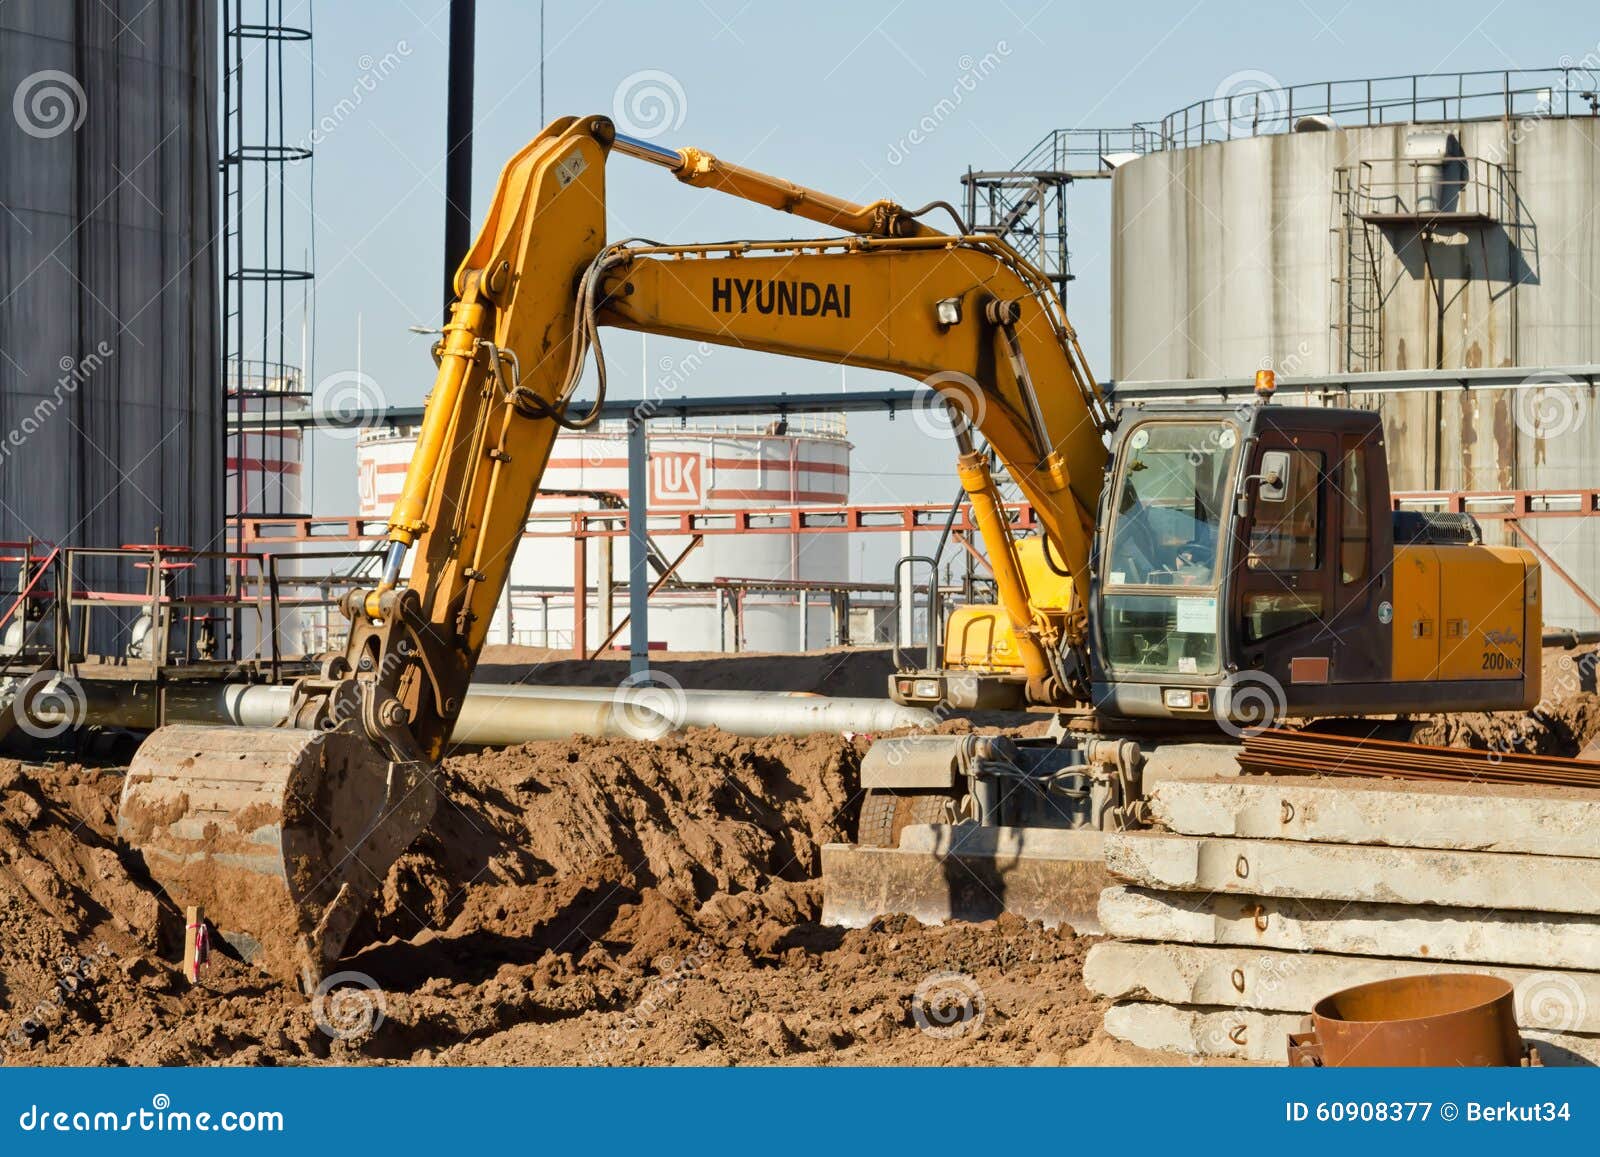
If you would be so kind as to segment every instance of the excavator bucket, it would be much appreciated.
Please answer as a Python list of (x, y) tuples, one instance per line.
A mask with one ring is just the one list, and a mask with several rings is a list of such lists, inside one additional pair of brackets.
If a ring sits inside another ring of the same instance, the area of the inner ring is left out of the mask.
[(142, 854), (149, 873), (178, 907), (203, 906), (206, 920), (242, 957), (274, 975), (313, 989), (341, 952), (356, 921), (391, 866), (431, 818), (437, 800), (428, 764), (389, 762), (366, 738), (351, 731), (170, 725), (156, 730), (136, 752), (125, 782), (119, 814), (119, 837)]

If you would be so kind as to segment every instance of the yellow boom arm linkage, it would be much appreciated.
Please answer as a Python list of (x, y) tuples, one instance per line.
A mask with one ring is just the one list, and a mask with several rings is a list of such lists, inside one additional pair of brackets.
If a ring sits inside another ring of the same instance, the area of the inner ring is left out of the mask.
[[(939, 233), (891, 201), (860, 206), (687, 149), (676, 151), (617, 137), (608, 120), (594, 117), (558, 120), (506, 165), (481, 235), (456, 274), (459, 298), (437, 352), (441, 363), (414, 456), (389, 523), (390, 559), (383, 582), (362, 599), (367, 618), (381, 621), (407, 547), (419, 551), (408, 582), (438, 643), (449, 639), (458, 656), (430, 680), (417, 675), (400, 692), (426, 751), (436, 754), (484, 637), (553, 442), (562, 425), (586, 425), (595, 417), (565, 412), (601, 324), (705, 342), (896, 372), (925, 382), (955, 407), (961, 483), (967, 490), (1036, 694), (1058, 696), (1060, 644), (1081, 642), (1091, 532), (1104, 461), (1104, 405), (1052, 291), (1041, 275), (995, 237)], [(669, 246), (605, 244), (605, 158), (612, 149), (662, 165), (682, 180), (854, 232), (823, 240)], [(1078, 595), (1078, 606), (1062, 616), (1031, 607), (994, 481), (966, 428), (981, 431), (1035, 510)], [(438, 683), (438, 704), (422, 691)]]

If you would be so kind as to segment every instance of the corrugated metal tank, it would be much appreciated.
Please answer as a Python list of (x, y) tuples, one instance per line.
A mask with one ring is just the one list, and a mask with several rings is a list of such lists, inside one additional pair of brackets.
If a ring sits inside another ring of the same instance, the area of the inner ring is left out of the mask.
[[(773, 425), (699, 422), (649, 433), (651, 514), (677, 510), (782, 508), (848, 502), (850, 445), (842, 415), (807, 415), (790, 418), (780, 434)], [(650, 639), (675, 651), (713, 651), (736, 648), (761, 651), (788, 651), (828, 645), (832, 612), (825, 594), (813, 597), (803, 618), (794, 592), (746, 593), (740, 624), (714, 592), (668, 589), (651, 598)], [(818, 581), (847, 579), (849, 534), (709, 534), (676, 573), (688, 584), (727, 578)], [(628, 492), (626, 431), (622, 423), (604, 423), (596, 432), (564, 433), (556, 441), (529, 524), (533, 532), (567, 535), (571, 524), (564, 511), (601, 509), (599, 500), (575, 492), (603, 492), (625, 499)], [(524, 539), (512, 567), (511, 642), (558, 647), (571, 645), (574, 550), (564, 537)], [(358, 443), (360, 514), (365, 518), (383, 519), (398, 495), (415, 440), (414, 431), (367, 430)], [(600, 542), (589, 540), (586, 566), (591, 590), (587, 630), (590, 647), (605, 636), (597, 593), (603, 570)], [(612, 539), (617, 622), (626, 614), (627, 539)], [(652, 538), (669, 562), (689, 545), (687, 537), (657, 533)], [(504, 607), (489, 631), (491, 642), (508, 641)], [(617, 640), (625, 646), (629, 636), (625, 627)]]
[[(1538, 371), (1600, 362), (1600, 232), (1593, 223), (1600, 198), (1600, 119), (1551, 117), (1284, 133), (1151, 153), (1121, 166), (1113, 177), (1112, 376), (1119, 383), (1244, 377), (1269, 367), (1285, 377), (1463, 368), (1521, 367), (1516, 387), (1383, 390), (1328, 399), (1383, 412), (1396, 490), (1537, 490), (1600, 486), (1600, 401), (1593, 386)], [(1600, 590), (1600, 529), (1592, 518), (1531, 521), (1527, 527), (1561, 567)], [(1443, 215), (1425, 239), (1415, 211), (1429, 194), (1425, 154), (1447, 134)], [(1546, 621), (1584, 628), (1600, 627), (1600, 618), (1558, 579), (1547, 580)], [(1506, 533), (1486, 522), (1492, 541)]]
[[(1249, 375), (1269, 360), (1289, 375), (1463, 367), (1574, 365), (1600, 360), (1600, 302), (1590, 288), (1600, 280), (1600, 238), (1592, 224), (1600, 188), (1600, 118), (1576, 117), (1416, 126), (1399, 125), (1271, 135), (1151, 153), (1121, 166), (1113, 176), (1112, 375), (1117, 381), (1195, 379)], [(1407, 137), (1441, 130), (1456, 137), (1461, 188), (1455, 204), (1464, 219), (1482, 211), (1489, 219), (1440, 223), (1426, 252), (1415, 225), (1396, 220), (1365, 225), (1377, 260), (1374, 275), (1351, 274), (1349, 257), (1366, 253), (1344, 210), (1348, 201), (1378, 217), (1413, 188)], [(1344, 333), (1351, 328), (1346, 289), (1372, 279), (1381, 290), (1381, 340), (1350, 355)]]
[(0, 121), (0, 440), (0, 538), (35, 536), (64, 544), (106, 546), (150, 541), (158, 524), (164, 541), (200, 548), (221, 549), (223, 456), (215, 286), (216, 28), (212, 4), (19, 0), (0, 6), (0, 86), (9, 103)]

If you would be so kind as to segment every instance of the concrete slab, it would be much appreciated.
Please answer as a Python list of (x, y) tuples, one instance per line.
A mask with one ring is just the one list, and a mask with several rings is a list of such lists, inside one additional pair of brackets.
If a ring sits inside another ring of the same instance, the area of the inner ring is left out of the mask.
[[(1298, 1031), (1302, 1016), (1234, 1009), (1219, 1010), (1148, 1003), (1125, 1003), (1108, 1008), (1104, 1021), (1107, 1032), (1116, 1038), (1144, 1048), (1202, 1058), (1225, 1057), (1261, 1063), (1287, 1064), (1287, 1034)], [(1538, 1047), (1542, 1062), (1551, 1066), (1600, 1064), (1600, 1037), (1532, 1031), (1524, 1031), (1524, 1039)]]
[(1185, 835), (1271, 839), (1600, 858), (1600, 793), (1495, 786), (1493, 794), (1485, 794), (1483, 786), (1327, 778), (1253, 777), (1163, 782), (1149, 792), (1153, 817), (1160, 826)]
[(1101, 893), (1098, 909), (1099, 921), (1106, 933), (1119, 938), (1429, 960), (1444, 960), (1561, 970), (1600, 971), (1600, 921), (1579, 917), (1519, 912), (1387, 905), (1163, 892), (1118, 886)]
[(1142, 1048), (1202, 1058), (1225, 1058), (1281, 1065), (1287, 1064), (1287, 1035), (1299, 1031), (1301, 1016), (1236, 1009), (1208, 1009), (1177, 1007), (1165, 1004), (1136, 1002), (1115, 1004), (1105, 1012), (1104, 1025), (1110, 1036)]
[[(1083, 934), (1099, 934), (1097, 907), (1100, 893), (1110, 884), (1100, 852), (1100, 832), (1054, 832), (1057, 837), (1094, 837), (1089, 839), (1016, 840), (997, 835), (962, 843), (952, 852), (949, 837), (908, 827), (899, 849), (867, 848), (844, 844), (829, 844), (822, 849), (823, 924), (862, 928), (878, 915), (904, 912), (929, 925), (954, 920), (974, 922), (993, 919), (1007, 911), (1054, 926), (1064, 924)], [(1008, 849), (1006, 854), (994, 855), (996, 848)]]
[(1146, 749), (1141, 775), (1142, 784), (1147, 794), (1155, 785), (1174, 780), (1212, 779), (1219, 777), (1236, 777), (1242, 774), (1236, 759), (1241, 747), (1238, 743), (1169, 743)]
[(1323, 997), (1350, 986), (1406, 976), (1445, 972), (1487, 974), (1501, 977), (1516, 986), (1517, 1019), (1522, 1028), (1569, 1033), (1600, 1034), (1600, 973), (1516, 968), (1491, 965), (1294, 952), (1264, 949), (1105, 941), (1091, 947), (1084, 964), (1084, 983), (1091, 991), (1117, 999), (1152, 1000), (1168, 1004), (1236, 1008), (1305, 1014)]
[(1291, 841), (1186, 836), (1151, 832), (1108, 833), (1105, 840), (1107, 870), (1116, 878), (1148, 888), (1362, 902), (1519, 910), (1600, 915), (1600, 859), (1306, 843)]

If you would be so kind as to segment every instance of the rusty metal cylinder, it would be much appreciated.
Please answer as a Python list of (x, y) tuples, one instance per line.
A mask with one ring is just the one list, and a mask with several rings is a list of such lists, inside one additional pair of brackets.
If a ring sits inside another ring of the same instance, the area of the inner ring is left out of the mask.
[(1302, 1048), (1309, 1044), (1313, 1060), (1299, 1061), (1333, 1067), (1519, 1066), (1525, 1052), (1516, 1022), (1512, 983), (1498, 977), (1472, 974), (1432, 974), (1401, 977), (1347, 988), (1323, 998), (1313, 1007), (1311, 1041), (1300, 1040)]

